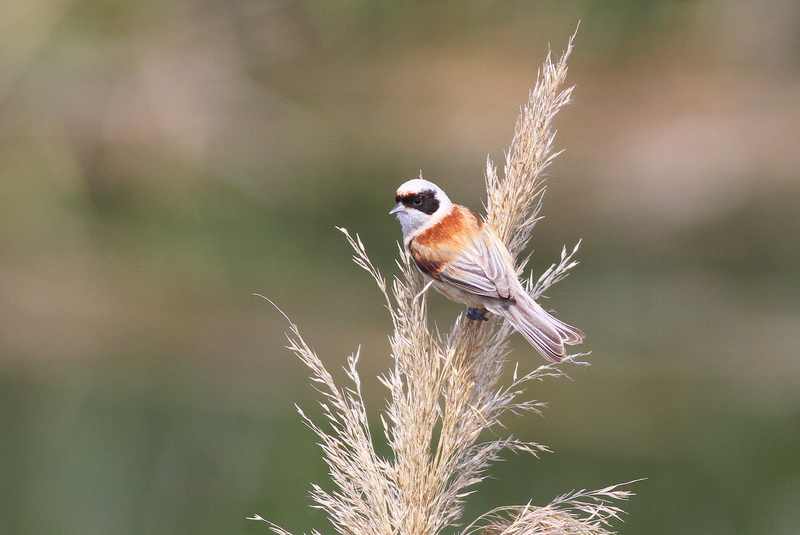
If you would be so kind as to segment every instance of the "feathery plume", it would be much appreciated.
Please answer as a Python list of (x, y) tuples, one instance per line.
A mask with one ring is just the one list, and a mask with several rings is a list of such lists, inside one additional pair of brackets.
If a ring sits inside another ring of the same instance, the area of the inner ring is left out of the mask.
[[(371, 275), (383, 296), (393, 324), (391, 349), (394, 365), (380, 380), (388, 390), (388, 400), (380, 419), (392, 455), (383, 458), (376, 453), (357, 369), (359, 351), (347, 359), (346, 371), (351, 385), (345, 389), (337, 385), (315, 352), (304, 341), (296, 325), (289, 320), (288, 347), (309, 367), (312, 382), (320, 393), (325, 425), (314, 422), (298, 408), (306, 424), (317, 434), (336, 490), (328, 491), (314, 485), (311, 495), (318, 506), (325, 510), (339, 535), (438, 535), (444, 528), (461, 525), (464, 500), (502, 450), (539, 454), (546, 446), (512, 437), (485, 438), (484, 431), (498, 429), (505, 414), (539, 413), (543, 403), (525, 398), (525, 388), (534, 380), (564, 375), (555, 364), (548, 364), (518, 377), (516, 370), (509, 386), (499, 384), (506, 362), (509, 326), (499, 321), (466, 321), (461, 314), (448, 333), (430, 333), (424, 282), (407, 252), (401, 248), (397, 264), (401, 272), (389, 284), (370, 260), (360, 238), (341, 228), (354, 251), (354, 262)], [(502, 178), (490, 160), (486, 165), (487, 221), (515, 256), (525, 248), (539, 215), (544, 191), (543, 172), (554, 159), (552, 119), (570, 99), (572, 88), (562, 89), (572, 46), (572, 37), (564, 54), (555, 63), (549, 53), (517, 123), (512, 143), (507, 153)], [(507, 507), (484, 514), (457, 534), (513, 535), (608, 534), (608, 523), (622, 512), (609, 502), (631, 496), (615, 486), (593, 491), (579, 491), (564, 495), (541, 507), (529, 505)], [(577, 244), (570, 255), (563, 251), (560, 259), (535, 282), (529, 278), (528, 291), (537, 298), (576, 265)], [(270, 527), (280, 535), (291, 535), (271, 522)]]

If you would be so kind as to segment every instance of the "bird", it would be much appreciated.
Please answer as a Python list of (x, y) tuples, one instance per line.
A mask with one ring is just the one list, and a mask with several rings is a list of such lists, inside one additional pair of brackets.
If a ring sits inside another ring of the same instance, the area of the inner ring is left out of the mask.
[(556, 318), (541, 307), (524, 288), (517, 275), (514, 262), (507, 248), (486, 222), (465, 207), (453, 203), (441, 188), (428, 180), (417, 178), (405, 182), (397, 189), (395, 198), (396, 204), (390, 212), (398, 218), (402, 230), (404, 247), (426, 280), (425, 290), (429, 285), (450, 299), (468, 306), (467, 317), (472, 320), (488, 320), (487, 312), (503, 317), (546, 359), (553, 362), (560, 362), (567, 357), (565, 346), (583, 343), (584, 333)]

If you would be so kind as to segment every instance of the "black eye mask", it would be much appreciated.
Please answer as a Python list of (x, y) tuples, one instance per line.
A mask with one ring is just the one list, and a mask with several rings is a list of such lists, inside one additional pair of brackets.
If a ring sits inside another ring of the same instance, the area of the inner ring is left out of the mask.
[(410, 194), (402, 196), (397, 196), (395, 200), (410, 208), (413, 208), (429, 215), (435, 213), (438, 209), (440, 204), (439, 200), (435, 197), (435, 192), (431, 190), (426, 190), (416, 194)]

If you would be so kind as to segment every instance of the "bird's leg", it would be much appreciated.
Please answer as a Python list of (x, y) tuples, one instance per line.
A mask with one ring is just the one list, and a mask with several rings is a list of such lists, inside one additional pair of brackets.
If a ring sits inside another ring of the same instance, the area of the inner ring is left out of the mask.
[(489, 318), (486, 314), (486, 310), (484, 309), (473, 307), (469, 307), (466, 313), (466, 317), (472, 320), (481, 320), (488, 321)]

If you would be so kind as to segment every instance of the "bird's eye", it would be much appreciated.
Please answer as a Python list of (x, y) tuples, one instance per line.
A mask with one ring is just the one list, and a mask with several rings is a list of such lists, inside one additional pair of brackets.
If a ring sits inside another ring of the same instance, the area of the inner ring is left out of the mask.
[(422, 203), (422, 197), (418, 196), (415, 196), (412, 202), (414, 206), (420, 206)]

